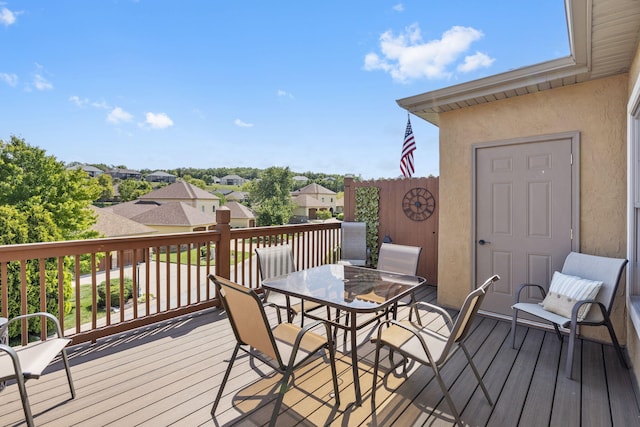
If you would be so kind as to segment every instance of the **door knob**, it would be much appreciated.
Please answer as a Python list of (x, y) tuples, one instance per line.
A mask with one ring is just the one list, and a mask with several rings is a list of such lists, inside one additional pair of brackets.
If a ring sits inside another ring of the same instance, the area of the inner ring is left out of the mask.
[(477, 242), (481, 245), (489, 244), (492, 243), (483, 239), (481, 239)]

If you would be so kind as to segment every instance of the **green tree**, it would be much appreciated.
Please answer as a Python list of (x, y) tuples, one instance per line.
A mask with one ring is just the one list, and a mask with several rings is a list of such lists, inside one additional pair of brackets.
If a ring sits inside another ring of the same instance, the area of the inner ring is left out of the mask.
[[(98, 197), (100, 190), (97, 182), (80, 169), (67, 170), (62, 162), (57, 161), (54, 156), (47, 156), (44, 150), (30, 146), (22, 139), (12, 136), (8, 143), (0, 139), (0, 244), (14, 244), (90, 238), (98, 235), (89, 228), (95, 223), (95, 216), (89, 206)], [(57, 315), (58, 309), (57, 260), (48, 258), (45, 262), (46, 294), (46, 310)], [(29, 313), (40, 310), (39, 289), (39, 262), (35, 260), (27, 263), (26, 276), (28, 307)], [(8, 301), (10, 318), (20, 313), (20, 272), (18, 263), (9, 263), (8, 270), (9, 297)], [(71, 293), (71, 273), (64, 272), (64, 295), (67, 300)], [(39, 333), (39, 324), (37, 320), (29, 324), (29, 332)], [(18, 333), (19, 324), (9, 332), (13, 337)], [(70, 265), (71, 259), (64, 259), (65, 267)], [(66, 306), (64, 312), (71, 308)]]
[(100, 193), (97, 200), (102, 201), (109, 201), (113, 200), (115, 191), (114, 193), (113, 180), (111, 175), (104, 173), (97, 176), (96, 180), (100, 188)]
[(206, 190), (206, 186), (207, 186), (205, 181), (201, 179), (192, 177), (191, 175), (184, 175), (183, 178), (184, 181), (193, 185), (199, 188)]
[(129, 180), (124, 180), (119, 183), (118, 188), (119, 193), (121, 201), (125, 202), (135, 200), (141, 196), (148, 193), (152, 191), (152, 187), (150, 183), (146, 181), (140, 181), (132, 179), (127, 179)]
[(293, 213), (293, 205), (291, 201), (290, 193), (293, 186), (292, 174), (289, 168), (275, 167), (270, 167), (262, 172), (260, 179), (251, 183), (249, 192), (249, 196), (252, 204), (258, 215), (257, 223), (259, 226), (282, 225), (288, 223)]

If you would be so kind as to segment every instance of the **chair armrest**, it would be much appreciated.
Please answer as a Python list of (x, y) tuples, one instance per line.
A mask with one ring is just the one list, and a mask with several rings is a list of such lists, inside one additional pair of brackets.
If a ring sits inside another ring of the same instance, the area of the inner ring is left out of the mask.
[(579, 322), (577, 319), (578, 312), (582, 305), (587, 304), (591, 304), (597, 306), (600, 310), (602, 314), (604, 320), (609, 320), (609, 315), (604, 304), (596, 300), (581, 300), (576, 302), (572, 308), (571, 320), (572, 325), (576, 325), (579, 323), (593, 323), (591, 322), (585, 322), (584, 320)]
[(418, 306), (423, 306), (427, 308), (428, 310), (437, 312), (444, 317), (448, 324), (451, 326), (453, 325), (453, 320), (451, 316), (444, 308), (422, 301), (417, 301), (413, 304)]
[(57, 336), (61, 338), (64, 337), (60, 325), (59, 320), (53, 315), (47, 312), (36, 312), (38, 313), (33, 313), (22, 315), (17, 316), (10, 319), (0, 330), (1, 335), (9, 326), (11, 324), (19, 320), (42, 316), (46, 317), (54, 323), (56, 331)]
[[(435, 366), (434, 359), (430, 352), (428, 347), (424, 339), (420, 334), (418, 330), (410, 326), (392, 319), (388, 319), (381, 323), (378, 327), (377, 338), (371, 338), (371, 342), (372, 341), (376, 340), (376, 346), (381, 342), (383, 330), (383, 327), (386, 323), (387, 327), (393, 325), (403, 329), (411, 333), (420, 343), (426, 355), (429, 362), (432, 366)], [(400, 348), (395, 348), (403, 353)]]
[(265, 308), (268, 307), (275, 308), (276, 310), (276, 312), (278, 324), (282, 323), (281, 311), (281, 307), (274, 303), (270, 302), (264, 302), (263, 305)]
[(544, 288), (540, 285), (536, 284), (525, 283), (520, 285), (519, 285), (514, 296), (514, 304), (515, 304), (519, 303), (520, 295), (521, 291), (528, 287), (535, 287), (539, 289), (541, 293), (543, 300), (546, 296), (546, 292)]
[(305, 334), (311, 332), (311, 329), (318, 327), (320, 325), (324, 325), (327, 339), (328, 345), (332, 345), (332, 338), (331, 330), (329, 324), (325, 321), (318, 320), (301, 328), (296, 336), (292, 349), (288, 366), (293, 366), (300, 344)]

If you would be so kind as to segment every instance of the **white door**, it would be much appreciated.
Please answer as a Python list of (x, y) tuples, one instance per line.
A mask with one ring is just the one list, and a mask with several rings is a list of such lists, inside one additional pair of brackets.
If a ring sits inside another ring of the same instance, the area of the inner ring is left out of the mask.
[[(555, 137), (539, 138), (534, 141), (521, 141), (513, 144), (479, 147), (475, 149), (476, 190), (475, 199), (475, 244), (476, 282), (480, 283), (492, 274), (500, 274), (501, 280), (495, 283), (484, 301), (483, 310), (511, 316), (515, 292), (521, 283), (536, 283), (548, 287), (553, 271), (561, 270), (565, 257), (577, 244), (577, 231), (575, 222), (577, 218), (577, 165), (572, 160), (573, 151), (577, 150), (577, 135), (564, 135)], [(536, 292), (524, 295), (529, 302), (541, 300)]]

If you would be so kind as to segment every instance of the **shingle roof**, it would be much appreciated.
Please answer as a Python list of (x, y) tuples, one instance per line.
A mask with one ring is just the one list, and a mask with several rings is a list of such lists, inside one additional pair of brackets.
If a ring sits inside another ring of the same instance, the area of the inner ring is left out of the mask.
[(160, 206), (142, 213), (130, 219), (137, 222), (148, 225), (183, 226), (193, 226), (209, 225), (217, 223), (214, 215), (210, 213), (205, 213), (182, 202), (169, 202)]
[(98, 222), (91, 228), (108, 237), (130, 236), (157, 233), (157, 230), (117, 214), (108, 209), (91, 206), (91, 208), (96, 214)]
[(142, 213), (152, 209), (156, 208), (161, 205), (160, 203), (151, 201), (145, 201), (143, 202), (135, 200), (127, 202), (118, 204), (103, 208), (121, 216), (125, 217), (130, 219)]
[(231, 214), (231, 218), (238, 218), (255, 219), (256, 217), (255, 213), (251, 209), (246, 206), (234, 201), (228, 201), (224, 206), (230, 210)]
[(336, 193), (316, 183), (313, 183), (293, 192), (293, 196), (300, 194), (328, 194), (335, 195)]
[(171, 177), (175, 177), (175, 175), (162, 171), (159, 170), (149, 174), (146, 176), (154, 176)]
[(87, 172), (101, 173), (104, 172), (100, 169), (91, 165), (76, 165), (74, 166), (69, 167), (66, 169), (81, 169)]
[(234, 200), (238, 201), (238, 200), (242, 201), (247, 198), (249, 194), (248, 192), (234, 191), (232, 192), (225, 195), (225, 196), (227, 200)]
[(179, 200), (220, 200), (217, 196), (191, 184), (183, 181), (180, 181), (158, 189), (144, 195), (139, 198), (141, 200), (153, 200), (160, 201), (168, 199), (174, 200), (178, 199)]

